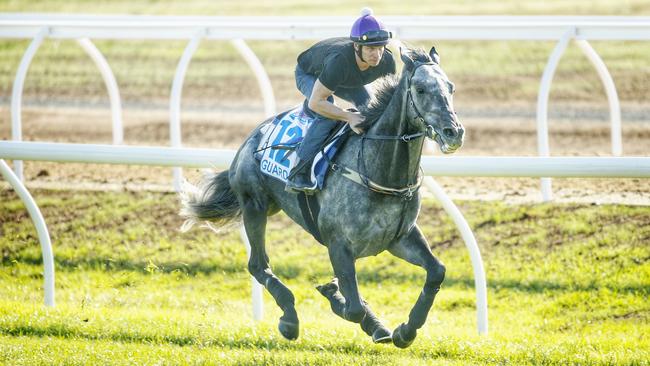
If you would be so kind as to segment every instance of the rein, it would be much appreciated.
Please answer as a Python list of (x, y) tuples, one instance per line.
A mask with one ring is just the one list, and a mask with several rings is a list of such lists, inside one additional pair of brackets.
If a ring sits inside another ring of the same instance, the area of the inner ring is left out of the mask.
[[(398, 142), (410, 143), (422, 137), (428, 137), (433, 138), (435, 133), (432, 126), (426, 125), (425, 130), (413, 134), (393, 135), (367, 135), (365, 134), (361, 136), (361, 146), (359, 152), (358, 163), (360, 172), (354, 170), (346, 166), (339, 164), (332, 164), (333, 171), (342, 170), (342, 175), (354, 182), (364, 186), (371, 191), (387, 195), (397, 196), (406, 201), (411, 200), (414, 194), (420, 188), (423, 178), (421, 166), (416, 174), (415, 178), (408, 181), (415, 181), (403, 187), (397, 188), (387, 187), (379, 184), (373, 181), (365, 174), (364, 153), (364, 144), (365, 140), (390, 140)], [(404, 95), (402, 103), (400, 118), (400, 123), (404, 121), (406, 116), (406, 108), (409, 98), (411, 106), (417, 115), (416, 120), (424, 124), (424, 119), (414, 103), (410, 90), (411, 80), (418, 68), (425, 65), (432, 65), (432, 62), (416, 64), (407, 81), (407, 91)]]

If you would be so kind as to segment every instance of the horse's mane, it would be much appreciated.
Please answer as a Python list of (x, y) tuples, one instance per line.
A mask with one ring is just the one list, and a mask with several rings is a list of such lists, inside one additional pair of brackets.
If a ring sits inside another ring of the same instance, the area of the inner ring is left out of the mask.
[[(360, 106), (360, 112), (365, 118), (364, 122), (359, 126), (366, 131), (382, 116), (399, 86), (401, 78), (403, 74), (412, 70), (413, 64), (406, 64), (402, 71), (402, 75), (392, 74), (386, 76), (376, 81), (373, 97), (367, 106)], [(414, 49), (408, 48), (404, 51), (414, 63), (431, 62), (430, 56), (422, 49)]]
[(364, 121), (360, 126), (363, 130), (367, 131), (369, 127), (373, 125), (381, 116), (383, 114), (399, 85), (400, 80), (400, 76), (396, 74), (390, 74), (376, 81), (374, 93), (372, 98), (367, 106), (360, 106), (360, 113), (365, 117)]

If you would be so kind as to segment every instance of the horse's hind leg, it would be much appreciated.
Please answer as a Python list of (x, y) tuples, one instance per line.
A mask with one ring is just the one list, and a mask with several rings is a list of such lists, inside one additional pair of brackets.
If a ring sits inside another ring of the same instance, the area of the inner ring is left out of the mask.
[[(391, 331), (383, 325), (371, 310), (366, 302), (362, 298), (361, 301), (365, 311), (365, 315), (360, 323), (362, 330), (372, 338), (374, 343), (386, 343), (391, 341)], [(331, 282), (324, 285), (317, 286), (317, 290), (325, 297), (329, 300), (333, 312), (337, 315), (345, 319), (344, 314), (346, 301), (342, 294), (339, 292), (338, 279), (334, 278)]]
[(299, 321), (295, 309), (295, 298), (291, 291), (273, 274), (269, 265), (269, 260), (265, 250), (265, 230), (267, 219), (267, 214), (266, 209), (255, 203), (253, 199), (244, 200), (242, 207), (245, 230), (251, 245), (251, 253), (248, 265), (248, 270), (256, 279), (260, 284), (264, 285), (284, 313), (280, 319), (278, 328), (281, 334), (286, 338), (290, 340), (294, 340), (298, 338), (299, 332)]
[(409, 315), (409, 319), (407, 323), (403, 323), (396, 328), (393, 333), (393, 342), (397, 347), (404, 348), (410, 346), (416, 336), (417, 329), (421, 328), (425, 322), (429, 311), (444, 279), (445, 273), (445, 267), (431, 252), (426, 241), (419, 228), (415, 226), (408, 235), (392, 246), (389, 250), (392, 254), (407, 261), (412, 264), (422, 267), (426, 270), (426, 280), (423, 289)]

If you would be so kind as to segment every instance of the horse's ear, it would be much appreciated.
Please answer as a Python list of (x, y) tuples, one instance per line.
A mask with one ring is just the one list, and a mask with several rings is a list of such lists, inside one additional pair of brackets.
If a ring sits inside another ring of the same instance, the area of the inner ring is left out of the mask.
[(410, 52), (407, 48), (406, 50), (400, 47), (399, 49), (400, 51), (400, 56), (402, 61), (406, 67), (407, 68), (412, 68), (414, 62), (410, 57)]
[(433, 61), (434, 62), (438, 64), (440, 64), (440, 58), (434, 46), (433, 45), (429, 52), (429, 55)]

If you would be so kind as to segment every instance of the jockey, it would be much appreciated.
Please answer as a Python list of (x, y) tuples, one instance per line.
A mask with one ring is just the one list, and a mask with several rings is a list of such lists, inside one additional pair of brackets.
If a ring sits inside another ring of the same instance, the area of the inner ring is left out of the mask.
[(372, 10), (364, 8), (361, 16), (354, 22), (349, 37), (328, 38), (317, 43), (298, 56), (295, 74), (297, 88), (308, 100), (307, 106), (316, 117), (297, 151), (297, 159), (286, 186), (285, 190), (289, 192), (304, 191), (311, 194), (311, 164), (321, 145), (336, 125), (336, 121), (346, 121), (355, 133), (359, 134), (363, 132), (359, 126), (363, 121), (363, 116), (357, 112), (344, 110), (334, 104), (333, 94), (352, 103), (358, 108), (367, 104), (370, 98), (369, 92), (365, 85), (379, 78), (396, 72), (395, 61), (391, 52), (385, 47), (393, 35), (372, 14)]

